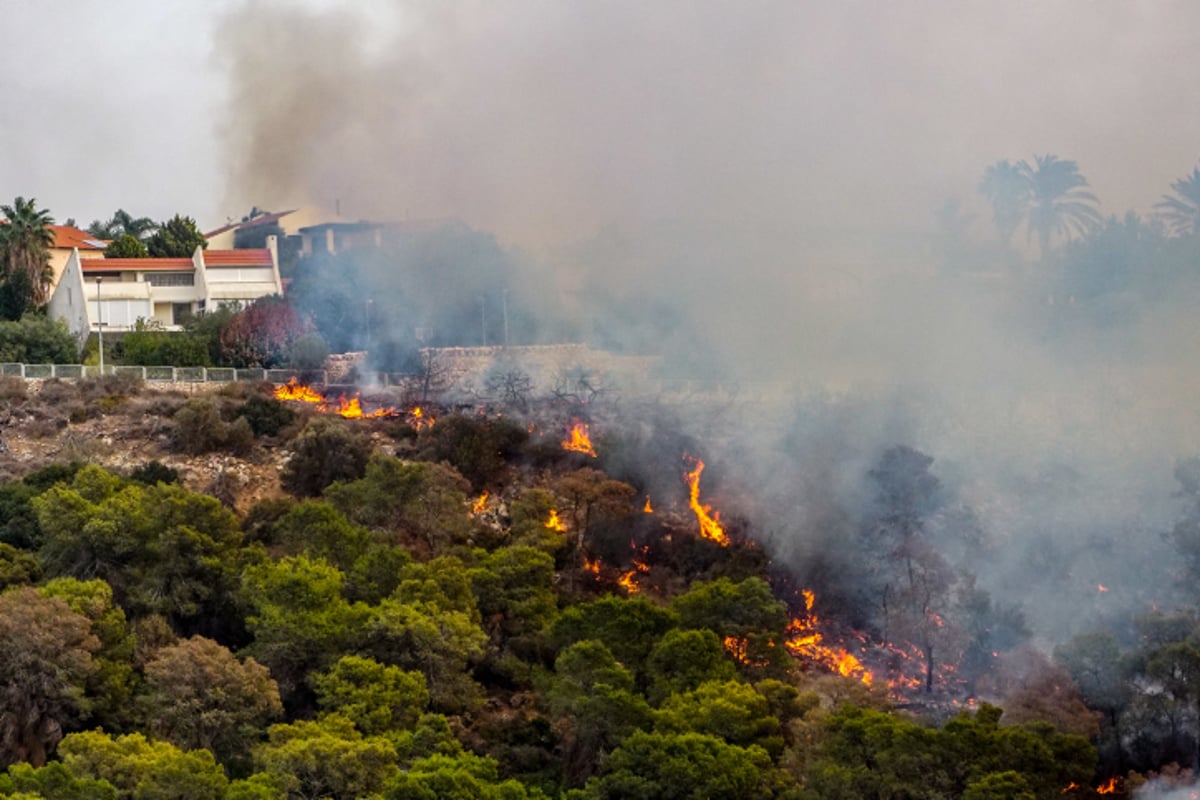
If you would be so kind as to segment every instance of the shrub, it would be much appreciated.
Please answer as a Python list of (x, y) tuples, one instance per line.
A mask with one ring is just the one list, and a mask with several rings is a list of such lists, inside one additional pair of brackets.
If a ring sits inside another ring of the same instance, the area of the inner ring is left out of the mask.
[(280, 430), (295, 420), (296, 413), (278, 400), (255, 395), (251, 397), (238, 409), (237, 416), (246, 420), (255, 436), (276, 436)]
[(134, 328), (119, 341), (116, 354), (121, 364), (151, 366), (171, 366), (190, 367), (211, 365), (207, 340), (187, 333), (166, 331), (159, 322), (138, 319)]
[(25, 381), (21, 378), (13, 376), (0, 376), (0, 400), (15, 400), (24, 399), (27, 395), (27, 386)]
[(352, 430), (341, 420), (318, 418), (310, 421), (291, 444), (292, 455), (281, 476), (281, 485), (288, 492), (298, 496), (319, 496), (325, 488), (336, 481), (351, 481), (364, 477), (372, 449), (369, 439), (360, 432)]
[(79, 355), (78, 344), (63, 321), (50, 319), (41, 314), (27, 314), (18, 321), (0, 321), (0, 362), (47, 363), (76, 363)]
[(420, 453), (422, 458), (432, 461), (446, 461), (471, 482), (473, 490), (480, 491), (486, 486), (501, 481), (506, 465), (505, 459), (518, 451), (528, 438), (527, 430), (506, 419), (483, 419), (461, 415), (441, 417), (424, 438)]
[(179, 451), (195, 455), (224, 449), (238, 455), (245, 454), (253, 444), (254, 435), (245, 419), (241, 417), (230, 424), (222, 420), (215, 404), (205, 398), (196, 398), (186, 402), (174, 416), (175, 427), (172, 433), (172, 445)]
[(152, 486), (161, 483), (171, 484), (179, 482), (179, 475), (178, 471), (155, 460), (153, 460), (135, 468), (130, 475), (131, 480)]
[(321, 369), (330, 353), (329, 348), (323, 337), (316, 333), (310, 333), (299, 337), (292, 345), (289, 360), (289, 366), (294, 369), (307, 370)]

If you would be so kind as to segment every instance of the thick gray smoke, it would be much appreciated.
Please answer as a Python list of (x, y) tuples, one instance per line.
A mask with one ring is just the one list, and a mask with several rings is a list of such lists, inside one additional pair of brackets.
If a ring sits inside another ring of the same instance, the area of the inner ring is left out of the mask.
[[(725, 458), (728, 479), (755, 486), (760, 498), (747, 512), (789, 558), (812, 558), (868, 500), (864, 476), (884, 447), (905, 443), (936, 458), (933, 470), (985, 533), (973, 570), (986, 588), (1024, 606), (1037, 633), (1056, 637), (1168, 599), (1173, 464), (1200, 451), (1194, 280), (1160, 296), (1139, 294), (1111, 318), (1091, 318), (1017, 236), (1025, 258), (1004, 258), (976, 188), (987, 164), (1049, 152), (1078, 162), (1109, 215), (1148, 210), (1195, 163), (1200, 110), (1190, 98), (1197, 57), (1187, 37), (1200, 25), (1200, 5), (1057, 3), (726, 3), (668, 2), (374, 3), (357, 10), (306, 11), (280, 3), (246, 3), (224, 17), (215, 49), (232, 87), (223, 133), (230, 157), (229, 207), (338, 206), (347, 219), (460, 219), (519, 253), (523, 271), (514, 298), (549, 297), (599, 343), (631, 350), (664, 349), (669, 370), (737, 383), (747, 404), (720, 429), (693, 432)], [(937, 211), (955, 197), (964, 211), (955, 235), (936, 224)]]

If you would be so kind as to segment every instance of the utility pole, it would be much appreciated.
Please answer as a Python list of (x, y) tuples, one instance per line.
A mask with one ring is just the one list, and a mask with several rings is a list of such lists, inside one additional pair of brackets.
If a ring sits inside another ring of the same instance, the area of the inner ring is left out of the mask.
[(373, 300), (368, 298), (365, 303), (365, 318), (366, 336), (365, 351), (369, 352), (371, 341), (371, 330), (370, 323), (372, 304)]
[(101, 301), (101, 288), (103, 276), (97, 276), (96, 280), (97, 292), (97, 316), (98, 338), (99, 360), (99, 367), (100, 375), (104, 376), (104, 355), (103, 332), (102, 306)]
[(502, 292), (503, 327), (504, 343), (505, 348), (509, 346), (508, 310), (507, 307), (507, 296), (509, 292), (509, 288), (505, 288)]
[(487, 342), (485, 300), (485, 296), (480, 296), (478, 299), (480, 304), (481, 314), (481, 333), (482, 345), (486, 348)]

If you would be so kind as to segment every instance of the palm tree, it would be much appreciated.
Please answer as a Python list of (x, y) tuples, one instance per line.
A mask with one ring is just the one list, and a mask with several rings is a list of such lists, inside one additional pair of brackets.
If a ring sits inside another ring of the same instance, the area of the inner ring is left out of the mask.
[(0, 205), (0, 214), (7, 218), (8, 223), (0, 228), (0, 272), (6, 280), (18, 272), (24, 273), (33, 289), (33, 300), (35, 305), (45, 305), (49, 288), (53, 278), (49, 260), (49, 248), (54, 245), (55, 235), (50, 226), (54, 221), (47, 209), (37, 209), (35, 200), (17, 197), (12, 206)]
[(994, 222), (1003, 244), (1007, 247), (1014, 233), (1027, 213), (1032, 191), (1026, 172), (1027, 166), (1023, 161), (1015, 164), (1005, 159), (991, 165), (986, 169), (978, 189), (992, 205)]
[(109, 221), (103, 222), (97, 220), (92, 222), (87, 229), (88, 233), (100, 239), (112, 240), (124, 234), (129, 234), (141, 240), (145, 239), (156, 231), (159, 226), (153, 220), (147, 217), (135, 218), (123, 209), (118, 209)]
[(1200, 165), (1193, 169), (1192, 174), (1171, 183), (1171, 188), (1176, 196), (1165, 195), (1162, 201), (1155, 205), (1159, 216), (1173, 236), (1191, 236), (1200, 234)]
[(1097, 208), (1098, 201), (1095, 195), (1086, 189), (1088, 182), (1079, 172), (1076, 161), (1061, 160), (1055, 155), (1035, 156), (1034, 167), (1023, 160), (1018, 166), (1029, 182), (1030, 194), (1027, 223), (1030, 236), (1037, 235), (1041, 257), (1045, 259), (1049, 251), (1051, 238), (1057, 233), (1067, 238), (1093, 230), (1101, 224), (1103, 219)]

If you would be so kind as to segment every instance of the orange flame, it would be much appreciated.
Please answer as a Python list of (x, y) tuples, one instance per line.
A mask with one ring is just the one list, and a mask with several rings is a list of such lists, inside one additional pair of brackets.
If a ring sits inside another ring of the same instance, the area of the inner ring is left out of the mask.
[(1118, 790), (1118, 778), (1114, 776), (1096, 788), (1097, 793), (1103, 795), (1116, 793)]
[(643, 509), (643, 512), (649, 514), (653, 514), (653, 508), (651, 504), (650, 496), (647, 493)]
[(634, 579), (639, 574), (649, 572), (650, 568), (646, 563), (637, 560), (632, 561), (635, 568), (621, 575), (617, 582), (631, 594), (637, 593), (640, 589)]
[(601, 565), (599, 560), (592, 560), (584, 556), (583, 561), (583, 569), (597, 576), (600, 574)]
[(317, 404), (325, 403), (324, 397), (310, 387), (300, 383), (294, 376), (285, 384), (276, 387), (274, 391), (274, 397), (279, 400), (285, 400), (299, 401)]
[(1078, 784), (1074, 782), (1070, 782), (1066, 787), (1061, 790), (1061, 794), (1066, 794), (1070, 792), (1079, 788)]
[(419, 406), (414, 406), (408, 413), (406, 417), (407, 423), (418, 431), (429, 429), (434, 425), (435, 421), (433, 417), (429, 416), (427, 412)]
[(562, 533), (566, 531), (566, 526), (559, 518), (558, 513), (556, 509), (550, 509), (548, 521), (545, 523), (545, 527), (556, 532)]
[(1109, 591), (1108, 587), (1102, 584), (1097, 583), (1097, 588), (1099, 593), (1105, 593)]
[(815, 601), (815, 594), (809, 590), (803, 590), (802, 594), (805, 602), (805, 617), (795, 617), (787, 627), (788, 637), (784, 645), (793, 656), (817, 662), (845, 677), (856, 679), (869, 686), (872, 682), (873, 676), (857, 657), (843, 647), (831, 647), (824, 645), (824, 635), (818, 628), (821, 619), (812, 611)]
[(573, 426), (561, 444), (566, 451), (584, 453), (596, 459), (597, 455), (590, 439), (589, 425), (578, 420), (573, 420)]
[(744, 664), (750, 663), (747, 651), (748, 640), (746, 638), (731, 636), (726, 636), (723, 640), (723, 645), (727, 652), (738, 662)]
[(729, 541), (719, 521), (719, 512), (715, 512), (710, 515), (711, 506), (701, 504), (699, 499), (700, 493), (699, 483), (701, 474), (705, 466), (704, 462), (697, 458), (693, 470), (685, 474), (685, 480), (689, 487), (689, 506), (699, 520), (701, 536), (717, 542), (722, 546), (728, 546)]
[(477, 500), (473, 504), (471, 513), (474, 515), (479, 515), (485, 510), (486, 504), (489, 497), (489, 493), (486, 489)]

